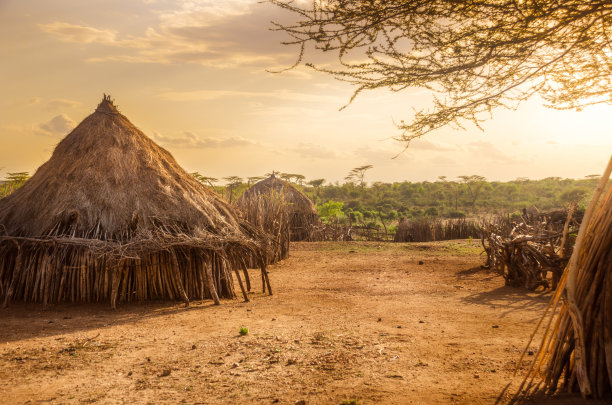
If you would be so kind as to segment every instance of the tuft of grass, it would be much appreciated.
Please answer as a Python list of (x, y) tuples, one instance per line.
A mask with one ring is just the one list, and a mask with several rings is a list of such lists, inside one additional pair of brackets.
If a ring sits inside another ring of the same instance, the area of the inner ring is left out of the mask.
[(359, 403), (357, 399), (346, 399), (341, 402), (340, 405), (358, 405)]
[(242, 336), (244, 336), (248, 334), (249, 332), (248, 328), (243, 326), (242, 325), (239, 329), (239, 334)]

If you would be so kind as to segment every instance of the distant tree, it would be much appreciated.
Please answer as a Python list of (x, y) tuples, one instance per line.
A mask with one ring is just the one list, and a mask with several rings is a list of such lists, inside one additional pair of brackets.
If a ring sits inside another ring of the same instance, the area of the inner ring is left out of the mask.
[(314, 203), (317, 204), (318, 200), (319, 200), (321, 187), (325, 181), (325, 179), (320, 178), (322, 179), (317, 179), (309, 181), (307, 184), (311, 186), (314, 190)]
[[(412, 88), (424, 88), (434, 93), (433, 109), (416, 111), (412, 122), (399, 124), (402, 140), (408, 141), (444, 126), (471, 122), (478, 126), (496, 108), (515, 108), (523, 101), (538, 93), (550, 107), (579, 109), (586, 105), (611, 102), (612, 67), (609, 62), (612, 49), (610, 30), (612, 7), (610, 0), (520, 0), (484, 0), (478, 1), (432, 0), (391, 1), (375, 0), (313, 0), (308, 7), (292, 0), (267, 0), (293, 14), (298, 21), (287, 25), (275, 23), (275, 29), (286, 32), (289, 37), (283, 44), (300, 47), (296, 66), (302, 63), (354, 85), (356, 89), (349, 103), (361, 92), (379, 88), (386, 88), (396, 91)], [(306, 60), (311, 47), (317, 51), (334, 53), (340, 61), (338, 68), (317, 68)]]
[(302, 186), (304, 181), (306, 177), (304, 175), (298, 174), (293, 174), (293, 176), (295, 183), (301, 186)]
[(235, 189), (243, 183), (243, 179), (241, 177), (235, 176), (230, 176), (228, 177), (224, 177), (223, 179), (227, 181), (227, 188), (229, 196), (229, 202), (231, 203), (233, 199), (233, 196)]
[(326, 222), (335, 222), (338, 218), (342, 211), (343, 206), (343, 202), (340, 202), (331, 200), (319, 206), (318, 209), (319, 216)]
[(566, 204), (577, 204), (587, 196), (588, 192), (589, 191), (583, 188), (575, 187), (574, 188), (564, 191), (560, 196), (561, 203)]
[(364, 165), (352, 169), (349, 173), (345, 178), (346, 181), (357, 183), (362, 189), (365, 184), (364, 180), (366, 171), (367, 171), (373, 168), (373, 165)]
[(247, 177), (247, 183), (248, 187), (249, 187), (261, 180), (262, 180), (266, 177), (260, 176), (250, 176), (252, 177)]
[(490, 187), (486, 181), (485, 177), (477, 175), (465, 176), (457, 176), (462, 180), (468, 191), (472, 208), (472, 210), (475, 210), (477, 200), (483, 191), (488, 187)]
[(191, 173), (191, 175), (197, 180), (203, 184), (207, 185), (215, 191), (216, 191), (216, 186), (214, 185), (218, 180), (218, 178), (204, 176), (198, 172)]
[(30, 178), (29, 172), (15, 172), (11, 173), (7, 173), (7, 175), (5, 179), (6, 181), (15, 185), (20, 185), (24, 183)]
[(6, 176), (2, 189), (0, 191), (0, 198), (12, 193), (14, 191), (23, 185), (30, 177), (29, 172), (9, 172)]

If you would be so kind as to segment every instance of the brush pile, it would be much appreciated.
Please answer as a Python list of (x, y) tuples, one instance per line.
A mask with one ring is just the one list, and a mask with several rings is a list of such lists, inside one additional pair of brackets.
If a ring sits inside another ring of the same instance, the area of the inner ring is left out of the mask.
[[(11, 300), (42, 303), (110, 301), (112, 308), (120, 301), (168, 299), (185, 301), (209, 298), (218, 303), (220, 298), (234, 298), (234, 277), (238, 281), (246, 301), (250, 285), (245, 259), (254, 256), (261, 268), (265, 288), (270, 288), (264, 261), (267, 242), (264, 234), (240, 218), (228, 204), (185, 172), (168, 152), (153, 142), (116, 109), (109, 97), (105, 97), (95, 111), (83, 121), (57, 145), (50, 159), (21, 187), (0, 201), (0, 299), (6, 307)], [(244, 273), (246, 290), (239, 271)]]
[(607, 191), (603, 192), (612, 171), (612, 158), (595, 192), (580, 228), (573, 253), (557, 289), (540, 323), (546, 325), (538, 354), (519, 390), (518, 398), (538, 392), (554, 393), (560, 390), (567, 392), (580, 392), (584, 398), (590, 396), (600, 398), (609, 397), (612, 391), (612, 187), (608, 184)]
[(399, 223), (394, 238), (394, 242), (424, 242), (450, 240), (457, 239), (478, 238), (481, 234), (481, 225), (477, 222), (464, 219), (465, 218), (444, 220), (436, 219), (429, 219), (409, 220), (402, 218)]
[(532, 216), (528, 215), (523, 215), (514, 220), (509, 216), (502, 217), (482, 227), (481, 241), (487, 256), (487, 262), (483, 267), (497, 270), (504, 275), (506, 285), (517, 287), (524, 287), (531, 290), (541, 289), (546, 290), (555, 288), (571, 254), (574, 236), (579, 224), (580, 215), (576, 215), (575, 205), (563, 212), (558, 210), (551, 213)]

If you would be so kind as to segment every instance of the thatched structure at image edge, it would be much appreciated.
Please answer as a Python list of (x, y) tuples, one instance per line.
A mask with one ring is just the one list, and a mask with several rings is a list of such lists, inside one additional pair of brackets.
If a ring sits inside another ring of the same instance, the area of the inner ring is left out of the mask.
[(273, 174), (268, 178), (258, 182), (250, 188), (236, 201), (236, 205), (247, 221), (263, 230), (272, 236), (272, 246), (269, 250), (267, 262), (272, 263), (288, 257), (290, 241), (312, 241), (319, 222), (318, 214), (314, 204), (304, 193), (288, 182), (277, 178)]
[(579, 392), (585, 397), (609, 398), (612, 393), (612, 188), (608, 181), (612, 172), (612, 156), (582, 221), (572, 255), (548, 307), (545, 315), (538, 326), (543, 325), (544, 332), (538, 353), (514, 400), (515, 401), (539, 392), (554, 393), (558, 391)]
[[(113, 308), (117, 301), (160, 299), (184, 300), (212, 298), (217, 304), (220, 298), (235, 298), (232, 272), (236, 275), (244, 296), (250, 287), (245, 259), (255, 257), (261, 266), (265, 289), (270, 287), (265, 268), (265, 235), (237, 216), (232, 207), (185, 172), (168, 152), (153, 142), (116, 109), (109, 97), (105, 97), (93, 114), (87, 117), (57, 145), (51, 157), (22, 187), (0, 201), (0, 298), (6, 306), (10, 300), (44, 303), (110, 301)], [(244, 269), (246, 290), (238, 269)]]

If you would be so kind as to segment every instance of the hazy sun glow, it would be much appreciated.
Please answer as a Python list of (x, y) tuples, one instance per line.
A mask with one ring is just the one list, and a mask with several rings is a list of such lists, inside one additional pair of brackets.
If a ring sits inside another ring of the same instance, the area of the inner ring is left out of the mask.
[(323, 177), (330, 181), (341, 180), (353, 166), (374, 164), (369, 181), (433, 180), (442, 175), (450, 177), (475, 173), (496, 181), (525, 177), (578, 177), (601, 172), (612, 150), (612, 108), (608, 105), (592, 106), (581, 112), (544, 109), (540, 100), (531, 100), (515, 111), (496, 111), (483, 132), (469, 125), (465, 131), (447, 128), (415, 142), (403, 154), (392, 160), (404, 147), (391, 139), (399, 134), (392, 121), (409, 119), (413, 107), (425, 107), (429, 96), (423, 90), (392, 94), (382, 91), (362, 95), (344, 111), (338, 111), (352, 95), (351, 87), (305, 68), (278, 74), (267, 73), (266, 69), (292, 65), (297, 51), (279, 45), (283, 35), (269, 31), (269, 21), (280, 18), (278, 9), (253, 1), (179, 1), (161, 0), (80, 2), (73, 0), (19, 2), (11, 0), (0, 3), (0, 78), (2, 89), (0, 96), (0, 177), (11, 171), (33, 171), (49, 157), (55, 144), (92, 111), (104, 93), (111, 93), (123, 113), (161, 145), (167, 148), (186, 169), (216, 177), (261, 175), (272, 170), (300, 173), (310, 179)]

